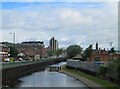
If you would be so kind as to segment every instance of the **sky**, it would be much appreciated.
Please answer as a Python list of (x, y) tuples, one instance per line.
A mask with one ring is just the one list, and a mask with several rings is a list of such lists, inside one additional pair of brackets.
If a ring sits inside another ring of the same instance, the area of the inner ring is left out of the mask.
[(75, 44), (80, 45), (83, 49), (87, 47), (91, 44), (93, 44), (94, 49), (95, 47), (95, 43), (98, 42), (99, 46), (99, 47), (109, 49), (110, 47), (109, 42), (113, 42), (113, 47), (118, 48), (118, 15), (118, 3), (116, 2), (65, 2), (36, 2), (35, 0), (31, 0), (31, 2), (9, 2), (6, 0), (0, 4), (1, 5), (0, 10), (2, 12), (2, 16), (0, 16), (0, 22), (2, 25), (2, 37), (0, 37), (0, 41), (4, 41), (13, 42), (13, 35), (8, 33), (11, 33), (9, 32), (15, 33), (16, 37), (16, 43), (20, 43), (24, 41), (34, 41), (32, 40), (39, 41), (44, 41), (46, 47), (47, 46), (49, 45), (49, 41), (51, 37), (55, 37), (55, 39), (57, 39), (59, 43), (59, 47), (68, 47), (69, 45), (73, 45)]

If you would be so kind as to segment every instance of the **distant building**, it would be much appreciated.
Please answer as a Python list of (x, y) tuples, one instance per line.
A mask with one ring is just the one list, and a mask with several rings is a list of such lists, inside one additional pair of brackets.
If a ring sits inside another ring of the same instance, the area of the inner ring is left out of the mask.
[(1, 44), (0, 45), (0, 61), (5, 60), (3, 59), (8, 58), (10, 50), (10, 48), (5, 45)]
[(120, 54), (116, 53), (109, 53), (104, 49), (106, 48), (103, 49), (99, 48), (98, 50), (98, 43), (96, 43), (96, 49), (94, 49), (91, 55), (90, 60), (90, 61), (94, 61), (97, 62), (95, 61), (102, 62), (107, 62), (111, 60), (111, 59), (120, 58)]
[(30, 41), (26, 42), (22, 42), (21, 45), (24, 46), (31, 46), (38, 47), (39, 46), (44, 47), (44, 42), (38, 41)]
[(74, 58), (73, 56), (73, 60), (81, 60), (82, 62), (83, 58), (80, 54), (77, 54)]
[(5, 45), (9, 47), (9, 46), (13, 46), (15, 44), (8, 42), (0, 42), (0, 44), (1, 44)]
[(29, 41), (27, 42), (22, 42), (21, 44), (17, 44), (16, 47), (20, 53), (23, 53), (27, 56), (32, 58), (37, 57), (37, 59), (41, 58), (42, 56), (43, 58), (46, 53), (46, 51), (44, 47), (44, 42), (38, 41)]
[(7, 42), (0, 42), (0, 43), (9, 47), (9, 46), (13, 46), (14, 45), (17, 49), (19, 53), (21, 53), (25, 54), (26, 57), (32, 58), (32, 59), (36, 57), (39, 58), (44, 57), (46, 54), (46, 50), (44, 46), (44, 42), (38, 41), (26, 41), (28, 42), (24, 42), (15, 44)]
[(93, 50), (93, 52), (90, 59), (92, 61), (96, 61), (107, 62), (109, 59), (109, 55), (105, 49), (103, 51), (102, 49), (96, 50), (97, 49)]
[(58, 49), (58, 41), (54, 39), (56, 38), (52, 37), (49, 42), (49, 49), (53, 51)]

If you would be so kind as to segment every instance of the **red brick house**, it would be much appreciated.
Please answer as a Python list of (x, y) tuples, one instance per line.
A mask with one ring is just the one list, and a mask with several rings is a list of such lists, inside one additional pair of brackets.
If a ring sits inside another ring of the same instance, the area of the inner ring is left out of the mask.
[(109, 58), (110, 60), (118, 58), (120, 58), (120, 54), (118, 53), (111, 53), (110, 55), (109, 53)]
[(94, 50), (91, 56), (90, 61), (96, 61), (107, 62), (109, 59), (109, 55), (106, 51), (105, 49), (103, 50)]
[(44, 57), (46, 54), (46, 49), (44, 47), (44, 43), (39, 41), (30, 41), (28, 42), (24, 42), (20, 44), (19, 44), (16, 46), (19, 52), (23, 53), (24, 54), (28, 57), (30, 57), (35, 58), (33, 57), (38, 56), (40, 59), (40, 57)]
[(107, 62), (111, 60), (116, 58), (120, 58), (120, 54), (116, 53), (108, 53), (105, 49), (104, 47), (104, 49), (100, 49), (100, 47), (98, 50), (98, 43), (96, 43), (96, 49), (94, 50), (93, 51), (90, 58), (90, 61), (96, 61), (103, 62)]
[(46, 48), (39, 48), (29, 47), (25, 47), (27, 48), (23, 48), (23, 50), (21, 52), (28, 56), (30, 56), (39, 55), (44, 56), (46, 52), (45, 49)]

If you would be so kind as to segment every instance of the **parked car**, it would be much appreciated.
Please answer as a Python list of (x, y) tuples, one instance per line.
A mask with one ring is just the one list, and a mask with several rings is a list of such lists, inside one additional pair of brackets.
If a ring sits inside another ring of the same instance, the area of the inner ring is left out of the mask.
[(8, 58), (4, 58), (4, 62), (10, 62), (10, 59)]
[(24, 60), (20, 57), (19, 60), (20, 61)]

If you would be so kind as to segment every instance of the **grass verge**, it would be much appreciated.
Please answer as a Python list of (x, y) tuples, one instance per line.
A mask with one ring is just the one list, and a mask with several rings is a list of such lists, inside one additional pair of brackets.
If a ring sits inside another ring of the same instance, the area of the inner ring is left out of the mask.
[(80, 76), (84, 77), (92, 81), (101, 85), (107, 89), (120, 89), (120, 86), (117, 85), (110, 82), (111, 81), (104, 80), (89, 74), (87, 74), (83, 72), (74, 70), (75, 69), (67, 69), (65, 65), (62, 69), (62, 70), (67, 71), (71, 73), (73, 73)]

